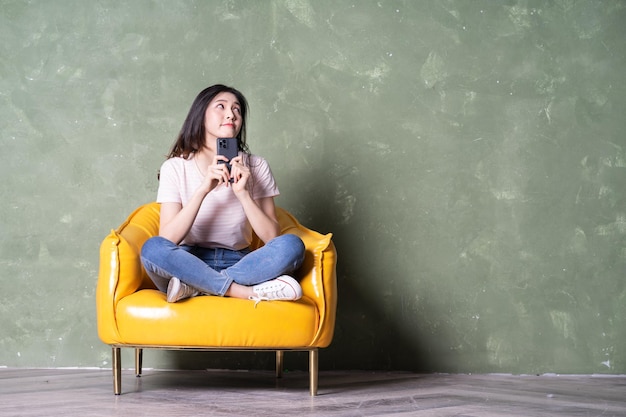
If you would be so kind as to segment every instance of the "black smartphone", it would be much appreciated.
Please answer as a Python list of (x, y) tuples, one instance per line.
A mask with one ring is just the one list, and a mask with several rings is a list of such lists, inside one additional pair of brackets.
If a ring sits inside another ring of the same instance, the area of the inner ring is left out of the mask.
[[(238, 156), (237, 138), (217, 138), (217, 154), (225, 156), (229, 161)], [(231, 169), (230, 163), (223, 161), (218, 161), (218, 163), (226, 163), (229, 173)], [(230, 182), (233, 182), (233, 179), (231, 178)]]

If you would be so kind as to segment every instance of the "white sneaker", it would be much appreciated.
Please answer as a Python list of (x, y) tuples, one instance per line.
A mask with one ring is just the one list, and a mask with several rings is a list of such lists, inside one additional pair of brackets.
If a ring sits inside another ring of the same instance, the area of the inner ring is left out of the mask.
[(167, 294), (167, 303), (174, 303), (183, 299), (194, 297), (200, 294), (198, 291), (181, 281), (177, 277), (172, 277), (168, 283)]
[(275, 279), (253, 286), (253, 291), (255, 295), (249, 297), (250, 300), (256, 301), (255, 306), (261, 301), (284, 300), (296, 301), (302, 297), (302, 289), (299, 283), (293, 278), (287, 275), (283, 275)]

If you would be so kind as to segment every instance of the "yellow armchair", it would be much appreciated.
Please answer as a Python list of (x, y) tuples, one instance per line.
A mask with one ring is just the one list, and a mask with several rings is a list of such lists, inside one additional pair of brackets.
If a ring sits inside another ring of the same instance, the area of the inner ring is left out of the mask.
[[(141, 247), (147, 239), (158, 234), (160, 207), (158, 203), (150, 203), (137, 208), (117, 230), (113, 230), (102, 242), (100, 250), (100, 267), (96, 295), (98, 333), (101, 340), (112, 347), (114, 392), (118, 396), (121, 392), (121, 348), (135, 348), (135, 374), (141, 376), (142, 354), (144, 348), (206, 350), (263, 350), (276, 351), (276, 376), (281, 377), (284, 351), (309, 351), (310, 395), (317, 395), (318, 367), (318, 349), (326, 347), (331, 343), (334, 331), (337, 299), (336, 268), (336, 251), (330, 234), (322, 235), (303, 226), (286, 210), (277, 207), (277, 213), (282, 232), (296, 234), (302, 239), (306, 247), (305, 261), (297, 273), (303, 290), (303, 297), (297, 301), (276, 301), (259, 303), (255, 308), (254, 301), (214, 296), (195, 297), (176, 303), (167, 303), (164, 294), (157, 290), (143, 269), (140, 260)], [(256, 237), (252, 246), (256, 248), (263, 243)]]

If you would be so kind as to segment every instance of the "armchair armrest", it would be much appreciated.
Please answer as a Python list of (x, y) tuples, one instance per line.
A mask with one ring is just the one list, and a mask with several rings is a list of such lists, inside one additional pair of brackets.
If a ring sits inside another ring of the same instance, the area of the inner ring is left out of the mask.
[(281, 233), (291, 233), (299, 236), (305, 244), (306, 252), (304, 262), (300, 269), (300, 282), (303, 292), (303, 296), (307, 297), (314, 301), (320, 314), (320, 321), (317, 333), (310, 346), (327, 347), (331, 342), (333, 337), (335, 324), (337, 300), (336, 257), (336, 249), (332, 241), (332, 233), (323, 235), (302, 225), (288, 212), (281, 208), (277, 207), (277, 214), (281, 229)]
[(102, 341), (108, 344), (116, 343), (120, 340), (115, 317), (115, 309), (119, 300), (143, 288), (156, 288), (143, 269), (140, 259), (140, 253), (143, 243), (149, 238), (158, 234), (160, 206), (156, 203), (150, 203), (136, 209), (117, 229), (112, 231), (102, 242), (100, 248), (100, 261), (99, 274), (96, 292), (96, 303), (98, 315), (98, 334)]

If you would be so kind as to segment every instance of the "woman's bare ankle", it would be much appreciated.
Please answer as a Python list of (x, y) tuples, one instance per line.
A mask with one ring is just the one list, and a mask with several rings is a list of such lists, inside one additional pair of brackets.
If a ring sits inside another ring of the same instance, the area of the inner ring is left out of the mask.
[(230, 297), (234, 298), (249, 299), (249, 297), (253, 295), (252, 287), (244, 286), (233, 282), (229, 288), (224, 295)]

